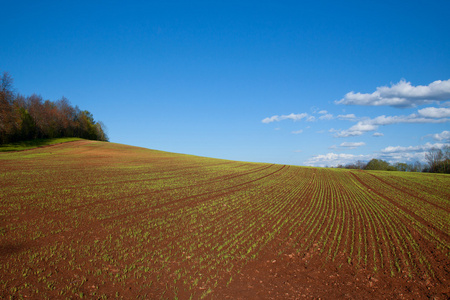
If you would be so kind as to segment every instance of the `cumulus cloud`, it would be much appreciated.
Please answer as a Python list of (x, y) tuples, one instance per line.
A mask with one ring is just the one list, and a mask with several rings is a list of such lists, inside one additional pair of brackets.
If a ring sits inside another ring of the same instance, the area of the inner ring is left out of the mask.
[(321, 116), (320, 115), (319, 120), (329, 120), (333, 119), (333, 115), (331, 114), (325, 114)]
[(378, 129), (378, 125), (372, 124), (371, 125), (370, 118), (369, 120), (363, 121), (358, 122), (358, 123), (351, 127), (347, 130), (343, 130), (336, 132), (335, 137), (345, 137), (360, 136), (369, 131), (374, 131)]
[[(356, 155), (343, 153), (337, 154), (332, 152), (324, 155), (316, 155), (305, 161), (305, 165), (321, 167), (328, 166), (332, 167), (354, 163), (359, 160), (366, 162), (374, 158), (385, 160), (392, 164), (397, 162), (412, 163), (419, 161), (423, 163), (426, 163), (425, 155), (433, 148), (437, 148), (441, 149), (447, 144), (441, 143), (427, 143), (423, 145), (411, 146), (389, 146), (375, 153), (364, 155)], [(337, 148), (332, 146), (330, 148)]]
[(336, 104), (355, 105), (381, 106), (384, 105), (398, 107), (412, 107), (425, 104), (433, 103), (441, 101), (450, 100), (450, 80), (439, 80), (435, 81), (425, 86), (412, 86), (410, 82), (403, 80), (396, 84), (391, 85), (391, 87), (384, 86), (382, 87), (377, 87), (375, 92), (371, 93), (350, 92), (346, 94), (344, 98), (335, 102)]
[(442, 131), (444, 132), (428, 135), (429, 136), (430, 136), (435, 140), (439, 141), (450, 142), (450, 131)]
[(372, 135), (375, 137), (380, 137), (385, 135), (382, 133), (376, 132)]
[(418, 110), (419, 115), (429, 118), (450, 118), (450, 108), (440, 108), (432, 107), (428, 107), (423, 109)]
[(337, 118), (341, 120), (352, 120), (356, 119), (356, 116), (353, 114), (348, 114), (344, 115), (338, 115)]
[[(264, 118), (261, 123), (269, 124), (267, 123), (277, 122), (285, 120), (289, 120), (296, 121), (304, 120), (308, 122), (312, 122), (316, 121), (316, 117), (307, 113), (302, 113), (296, 114), (292, 113), (288, 115), (276, 115), (269, 117)], [(333, 114), (329, 114), (327, 110), (322, 110), (317, 112), (317, 110), (315, 107), (314, 113), (320, 114), (319, 120), (330, 120), (334, 118)], [(354, 117), (354, 115), (347, 115), (349, 119), (350, 118)]]
[(314, 156), (306, 161), (305, 162), (306, 165), (311, 166), (324, 167), (326, 166), (335, 167), (339, 165), (344, 165), (355, 162), (358, 160), (367, 160), (371, 158), (366, 155), (359, 155), (347, 154), (343, 153), (337, 154), (332, 152), (324, 155), (318, 155)]
[(352, 149), (366, 145), (364, 142), (344, 142), (340, 144), (340, 147), (344, 147)]
[(389, 146), (381, 150), (378, 156), (378, 158), (385, 160), (391, 163), (400, 162), (408, 162), (420, 161), (426, 163), (425, 156), (431, 149), (436, 148), (441, 149), (446, 145), (442, 143), (438, 143), (430, 144), (432, 143), (427, 143), (423, 145), (411, 146), (403, 147), (405, 146)]
[[(346, 130), (337, 131), (334, 137), (344, 137), (359, 136), (367, 132), (371, 131), (375, 131), (381, 126), (404, 123), (414, 123), (418, 124), (423, 123), (442, 123), (449, 122), (450, 118), (433, 118), (432, 116), (434, 111), (425, 111), (424, 114), (420, 114), (421, 109), (418, 114), (405, 115), (395, 116), (387, 116), (383, 115), (375, 118), (368, 118), (358, 122), (353, 126)], [(439, 114), (445, 116), (445, 112), (439, 111)], [(434, 115), (438, 115), (437, 113)]]
[(385, 148), (380, 151), (382, 153), (403, 153), (408, 152), (406, 153), (415, 152), (419, 152), (428, 151), (433, 148), (441, 148), (445, 145), (444, 144), (438, 143), (433, 144), (429, 143), (427, 143), (423, 145), (413, 146), (404, 147), (402, 146), (389, 146)]
[(262, 124), (263, 123), (279, 122), (280, 121), (289, 119), (295, 121), (299, 121), (306, 118), (307, 118), (308, 121), (311, 117), (306, 113), (296, 114), (292, 113), (288, 115), (280, 115), (282, 116), (275, 115), (271, 117), (268, 117), (262, 120)]

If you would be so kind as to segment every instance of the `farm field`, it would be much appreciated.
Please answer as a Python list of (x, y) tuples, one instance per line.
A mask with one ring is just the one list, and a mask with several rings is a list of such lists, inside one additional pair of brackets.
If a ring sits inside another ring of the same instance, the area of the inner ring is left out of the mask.
[(221, 299), (244, 299), (353, 298), (446, 299), (450, 297), (450, 176), (442, 174), (368, 171), (316, 168), (222, 160), (170, 153), (111, 143), (81, 140), (32, 150), (0, 154), (0, 298), (63, 298)]

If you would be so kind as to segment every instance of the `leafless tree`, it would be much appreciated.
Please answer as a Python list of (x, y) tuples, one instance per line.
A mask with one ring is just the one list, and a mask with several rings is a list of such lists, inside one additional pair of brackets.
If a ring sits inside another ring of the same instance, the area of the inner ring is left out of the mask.
[(0, 143), (8, 142), (8, 136), (12, 135), (20, 126), (20, 117), (18, 109), (13, 103), (14, 95), (12, 87), (13, 81), (12, 77), (10, 76), (8, 72), (4, 72), (0, 79)]
[(425, 158), (429, 166), (429, 171), (433, 173), (438, 172), (438, 169), (440, 164), (443, 160), (444, 156), (442, 150), (438, 148), (433, 148), (429, 150), (429, 151), (425, 156)]

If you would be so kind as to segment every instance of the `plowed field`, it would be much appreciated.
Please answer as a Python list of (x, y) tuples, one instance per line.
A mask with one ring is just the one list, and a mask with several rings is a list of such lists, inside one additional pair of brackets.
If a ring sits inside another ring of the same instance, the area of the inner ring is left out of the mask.
[(394, 172), (370, 172), (229, 161), (169, 153), (109, 143), (78, 141), (33, 150), (0, 154), (0, 298), (116, 298), (242, 299), (355, 298), (446, 299), (450, 297), (450, 175)]

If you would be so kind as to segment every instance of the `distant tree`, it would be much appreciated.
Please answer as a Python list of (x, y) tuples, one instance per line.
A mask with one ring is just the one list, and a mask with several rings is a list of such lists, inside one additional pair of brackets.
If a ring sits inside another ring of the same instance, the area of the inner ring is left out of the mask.
[(365, 169), (365, 168), (367, 165), (368, 164), (360, 160), (358, 160), (355, 164), (357, 168), (362, 170)]
[(4, 72), (0, 79), (0, 143), (4, 143), (9, 141), (10, 139), (20, 127), (20, 115), (18, 107), (14, 105), (13, 100), (14, 99), (13, 86), (12, 88), (13, 80), (11, 76), (10, 76), (8, 72)]
[(79, 137), (87, 139), (93, 139), (93, 140), (97, 139), (97, 131), (95, 127), (95, 122), (93, 116), (89, 111), (85, 110), (83, 111), (79, 111), (76, 117), (76, 121), (78, 129)]
[(92, 114), (88, 111), (82, 111), (77, 107), (72, 107), (67, 99), (63, 97), (59, 100), (55, 102), (48, 100), (43, 101), (41, 96), (34, 94), (26, 98), (20, 95), (14, 95), (12, 85), (12, 78), (6, 71), (0, 78), (0, 144), (10, 142), (40, 138), (77, 137), (88, 139), (108, 141), (105, 124), (95, 121)]
[(425, 156), (425, 158), (428, 164), (428, 171), (432, 173), (436, 173), (439, 172), (439, 168), (444, 158), (444, 155), (441, 149), (435, 148), (433, 148), (429, 150), (429, 151)]
[(35, 131), (34, 132), (34, 137), (32, 138), (44, 138), (45, 136), (45, 127), (46, 123), (43, 103), (42, 101), (42, 97), (35, 94), (33, 94), (27, 98), (27, 102), (28, 112), (29, 114), (32, 118), (34, 122)]
[(403, 171), (405, 172), (409, 170), (409, 166), (405, 163), (395, 163), (393, 167), (398, 171)]
[(368, 162), (365, 168), (365, 170), (393, 170), (389, 168), (390, 166), (388, 162), (381, 160), (376, 159), (372, 159), (372, 160)]
[(14, 101), (19, 108), (20, 115), (21, 121), (21, 125), (20, 130), (17, 135), (17, 140), (30, 140), (34, 138), (36, 129), (34, 121), (27, 109), (27, 102), (26, 98), (20, 95), (18, 95), (15, 99)]
[(59, 112), (58, 117), (58, 123), (60, 124), (61, 136), (73, 136), (74, 134), (75, 122), (74, 123), (75, 117), (75, 109), (71, 106), (69, 101), (67, 98), (63, 97), (55, 103), (57, 107)]
[(102, 123), (104, 122), (98, 121), (100, 122), (96, 122), (95, 127), (96, 129), (97, 139), (101, 141), (108, 141), (109, 139), (106, 132), (106, 126)]
[(423, 166), (422, 168), (422, 164), (418, 161), (416, 161), (416, 162), (408, 164), (407, 165), (407, 171), (412, 172), (422, 172)]
[(423, 171), (423, 167), (421, 162), (417, 161), (416, 161), (413, 166), (414, 166), (414, 171), (417, 172), (421, 172)]
[(442, 149), (443, 156), (442, 159), (439, 170), (442, 173), (450, 174), (450, 145), (445, 145)]

